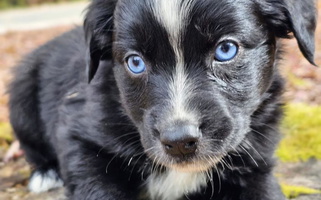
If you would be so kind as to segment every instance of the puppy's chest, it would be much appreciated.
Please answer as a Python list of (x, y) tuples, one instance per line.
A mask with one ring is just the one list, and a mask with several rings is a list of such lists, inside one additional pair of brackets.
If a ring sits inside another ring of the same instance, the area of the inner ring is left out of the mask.
[(207, 178), (206, 173), (188, 173), (178, 172), (173, 170), (169, 170), (161, 174), (152, 173), (146, 181), (146, 190), (148, 199), (155, 200), (180, 200), (186, 195), (198, 192), (200, 192), (202, 188), (207, 185)]

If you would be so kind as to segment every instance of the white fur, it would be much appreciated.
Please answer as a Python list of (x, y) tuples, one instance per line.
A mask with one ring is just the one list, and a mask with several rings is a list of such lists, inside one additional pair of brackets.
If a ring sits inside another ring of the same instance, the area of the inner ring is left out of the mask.
[(155, 16), (161, 24), (162, 24), (169, 34), (171, 42), (175, 42), (177, 43), (173, 45), (177, 45), (179, 41), (179, 36), (182, 35), (186, 25), (188, 24), (187, 18), (194, 1), (190, 0), (154, 0), (154, 4), (152, 6)]
[[(181, 48), (181, 38), (188, 23), (188, 14), (194, 1), (188, 0), (154, 0), (151, 4), (155, 17), (166, 30), (169, 36), (169, 39), (174, 51), (176, 59), (176, 64), (175, 69), (173, 72), (172, 80), (169, 84), (170, 96), (170, 103), (172, 106), (172, 111), (169, 115), (172, 121), (180, 120), (193, 122), (197, 122), (197, 117), (193, 110), (188, 108), (188, 101), (193, 96), (194, 84), (188, 79), (188, 75), (185, 70), (185, 66), (183, 52)], [(198, 192), (203, 187), (207, 185), (207, 177), (205, 172), (181, 172), (171, 169), (160, 175), (158, 174), (151, 174), (147, 181), (147, 187), (151, 200), (175, 200), (191, 193)]]
[(174, 50), (176, 59), (176, 64), (172, 80), (169, 85), (170, 93), (170, 102), (173, 109), (173, 113), (170, 113), (171, 119), (175, 121), (178, 120), (189, 121), (193, 122), (197, 121), (197, 117), (194, 115), (196, 114), (191, 112), (193, 111), (188, 109), (187, 103), (193, 94), (194, 87), (193, 86), (194, 84), (189, 80), (184, 68), (185, 65), (183, 53), (181, 47), (181, 38), (188, 23), (188, 14), (192, 5), (194, 1), (186, 0), (187, 1), (177, 0), (154, 0), (154, 5), (152, 5), (153, 11), (155, 16), (158, 20), (164, 27), (168, 33), (170, 42)]
[(37, 171), (32, 175), (29, 181), (28, 188), (31, 192), (35, 193), (39, 193), (47, 191), (51, 189), (58, 188), (63, 186), (63, 182), (58, 176), (57, 172), (53, 170), (49, 170), (45, 173), (41, 173)]
[(205, 172), (199, 172), (195, 173), (187, 172), (181, 172), (173, 170), (168, 170), (163, 174), (159, 175), (151, 174), (147, 181), (147, 187), (151, 200), (176, 200), (190, 193), (199, 192), (201, 188), (207, 186), (207, 177)]
[(169, 84), (170, 99), (170, 103), (172, 106), (172, 113), (170, 113), (170, 118), (174, 121), (179, 120), (193, 122), (198, 122), (196, 114), (194, 114), (192, 109), (188, 106), (189, 99), (191, 99), (193, 95), (193, 92), (194, 88), (192, 83), (187, 77), (187, 75), (184, 70), (184, 66), (183, 62), (180, 61), (177, 65), (173, 75), (172, 81)]

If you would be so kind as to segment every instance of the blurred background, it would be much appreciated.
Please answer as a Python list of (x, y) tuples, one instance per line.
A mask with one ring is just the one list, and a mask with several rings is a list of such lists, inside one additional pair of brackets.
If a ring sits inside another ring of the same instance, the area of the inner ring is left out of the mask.
[[(63, 189), (56, 190), (37, 195), (28, 193), (26, 186), (30, 172), (30, 167), (26, 164), (22, 152), (15, 148), (14, 136), (8, 120), (8, 114), (6, 88), (12, 77), (10, 71), (15, 64), (25, 55), (40, 45), (64, 32), (82, 24), (85, 9), (89, 3), (84, 0), (0, 0), (0, 200), (28, 200), (55, 200), (64, 199)], [(320, 67), (314, 67), (305, 60), (298, 49), (295, 39), (282, 41), (285, 46), (285, 53), (279, 67), (286, 80), (286, 90), (284, 94), (285, 110), (285, 116), (281, 124), (282, 140), (276, 152), (279, 161), (275, 173), (281, 183), (283, 191), (289, 199), (302, 200), (321, 200), (321, 193), (321, 74), (321, 14), (320, 14), (316, 35), (316, 48), (315, 61)], [(317, 1), (319, 13), (321, 12), (321, 2)]]
[(31, 6), (44, 4), (53, 3), (68, 2), (72, 2), (79, 1), (81, 0), (2, 0), (0, 3), (0, 8), (1, 10), (13, 8), (25, 7), (29, 7)]

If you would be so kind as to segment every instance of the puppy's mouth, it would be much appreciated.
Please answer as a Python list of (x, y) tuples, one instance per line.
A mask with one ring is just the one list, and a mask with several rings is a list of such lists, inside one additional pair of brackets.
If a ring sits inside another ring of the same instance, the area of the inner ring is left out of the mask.
[(147, 154), (152, 162), (154, 166), (164, 167), (178, 171), (183, 172), (205, 172), (211, 169), (216, 167), (217, 164), (221, 162), (221, 160), (224, 155), (219, 154), (215, 154), (210, 153), (205, 150), (199, 145), (197, 149), (193, 153), (173, 152), (168, 152), (168, 150), (162, 143), (157, 144), (152, 149), (152, 151), (146, 151)]
[(211, 157), (213, 158), (207, 157), (209, 158), (201, 160), (199, 159), (193, 159), (189, 161), (173, 163), (171, 163), (166, 167), (173, 169), (177, 171), (184, 172), (204, 172), (209, 170), (216, 166), (220, 161), (220, 157)]

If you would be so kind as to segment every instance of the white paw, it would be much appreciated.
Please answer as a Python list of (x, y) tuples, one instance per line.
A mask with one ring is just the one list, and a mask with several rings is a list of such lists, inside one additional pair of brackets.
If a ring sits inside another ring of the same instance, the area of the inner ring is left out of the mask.
[(28, 186), (28, 188), (31, 192), (35, 193), (39, 193), (47, 191), (51, 189), (58, 188), (63, 186), (63, 182), (59, 177), (56, 171), (54, 170), (49, 170), (46, 172), (42, 173), (38, 171), (35, 171), (30, 178)]

